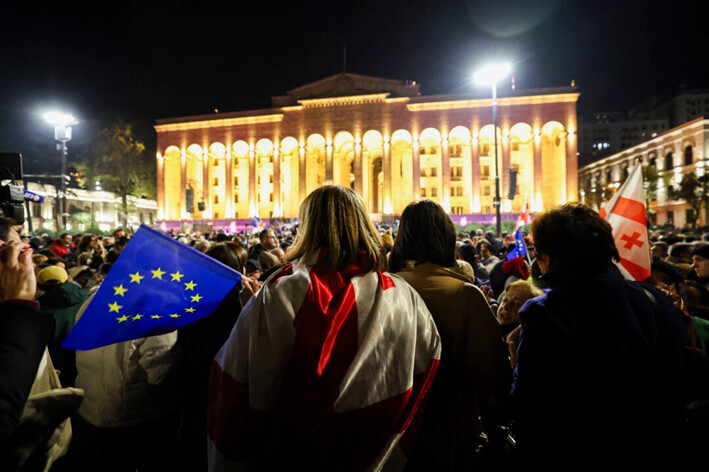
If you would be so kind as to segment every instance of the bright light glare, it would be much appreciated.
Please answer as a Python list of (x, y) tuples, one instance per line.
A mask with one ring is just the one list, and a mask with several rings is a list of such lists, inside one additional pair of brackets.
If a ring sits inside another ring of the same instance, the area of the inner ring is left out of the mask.
[(55, 125), (65, 126), (77, 124), (79, 122), (70, 114), (64, 113), (57, 111), (51, 111), (44, 114), (44, 119), (49, 123)]
[(473, 77), (474, 82), (479, 85), (491, 85), (510, 75), (511, 71), (511, 63), (501, 63), (499, 64), (489, 64), (477, 71), (475, 73)]

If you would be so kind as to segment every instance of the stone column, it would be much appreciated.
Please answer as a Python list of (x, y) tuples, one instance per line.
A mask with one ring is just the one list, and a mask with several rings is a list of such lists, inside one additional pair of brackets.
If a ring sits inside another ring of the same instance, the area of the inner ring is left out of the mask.
[(471, 202), (470, 213), (479, 213), (482, 211), (481, 204), (481, 190), (480, 167), (480, 141), (474, 134), (470, 141), (471, 153), (471, 171), (472, 175), (471, 198)]
[[(283, 216), (283, 203), (281, 197), (281, 187), (280, 150), (278, 146), (276, 145), (273, 150), (273, 188), (274, 200), (273, 215), (277, 217)], [(277, 143), (276, 139), (273, 141)]]
[(412, 162), (413, 192), (414, 200), (419, 200), (421, 197), (421, 180), (420, 157), (420, 150), (418, 138), (414, 138), (412, 145)]
[(180, 212), (179, 219), (184, 219), (186, 215), (186, 150), (183, 148), (181, 152), (181, 159), (180, 186)]
[(305, 199), (306, 195), (306, 172), (307, 168), (306, 163), (305, 147), (302, 142), (299, 148), (299, 195), (301, 203)]
[(158, 220), (169, 220), (169, 211), (166, 205), (165, 190), (165, 158), (158, 152), (156, 155), (156, 162), (157, 188)]
[[(210, 196), (210, 172), (209, 152), (207, 147), (205, 146), (202, 151), (202, 167), (203, 165), (202, 188), (203, 200), (205, 203), (205, 211), (207, 211), (211, 218), (213, 217), (212, 204)], [(196, 188), (194, 198), (195, 200), (194, 205), (198, 208), (197, 194), (196, 196)], [(204, 218), (203, 211), (201, 217)]]
[(233, 192), (234, 188), (233, 169), (231, 154), (231, 149), (229, 146), (226, 150), (225, 159), (225, 167), (226, 165), (225, 174), (226, 178), (225, 187), (226, 200), (225, 205), (225, 218), (235, 218), (235, 209)]
[(542, 158), (541, 147), (541, 136), (538, 130), (535, 129), (533, 141), (533, 168), (534, 170), (533, 175), (534, 189), (533, 193), (534, 197), (534, 201), (531, 206), (533, 212), (537, 212), (542, 211), (544, 207), (543, 192)]
[(565, 183), (566, 187), (564, 195), (564, 202), (579, 199), (578, 192), (578, 168), (577, 135), (571, 130), (566, 137), (566, 181)]
[(390, 138), (387, 134), (384, 138), (382, 162), (383, 180), (383, 197), (382, 199), (383, 205), (380, 211), (385, 214), (393, 214), (392, 191), (391, 147)]
[(354, 183), (354, 189), (357, 194), (364, 198), (363, 174), (362, 161), (362, 146), (358, 138), (355, 142), (354, 169), (355, 180)]
[(253, 143), (249, 149), (249, 185), (248, 189), (249, 201), (249, 218), (259, 216), (258, 212), (258, 208), (256, 190), (256, 168), (255, 153)]
[(328, 139), (326, 146), (326, 155), (325, 182), (329, 182), (334, 183), (333, 178), (333, 146), (332, 142)]
[(447, 137), (442, 137), (441, 140), (441, 192), (442, 194), (440, 199), (441, 205), (446, 212), (450, 213), (451, 209), (450, 186), (450, 162), (448, 141)]
[[(500, 188), (501, 201), (508, 200), (508, 195), (510, 188), (510, 179), (511, 161), (510, 152), (509, 135), (504, 135), (501, 143), (502, 151), (502, 162), (501, 171), (502, 173), (500, 183), (501, 181), (501, 190)], [(503, 212), (505, 206), (503, 204)]]

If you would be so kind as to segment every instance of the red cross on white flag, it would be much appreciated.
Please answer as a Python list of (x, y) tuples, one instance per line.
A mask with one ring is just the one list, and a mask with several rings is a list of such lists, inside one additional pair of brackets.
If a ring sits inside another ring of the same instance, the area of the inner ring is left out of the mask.
[(626, 181), (605, 207), (600, 210), (599, 215), (609, 222), (613, 230), (613, 235), (620, 257), (619, 268), (627, 279), (636, 280), (644, 280), (650, 275), (651, 255), (647, 229), (645, 200), (642, 175), (642, 166), (638, 163), (630, 173)]

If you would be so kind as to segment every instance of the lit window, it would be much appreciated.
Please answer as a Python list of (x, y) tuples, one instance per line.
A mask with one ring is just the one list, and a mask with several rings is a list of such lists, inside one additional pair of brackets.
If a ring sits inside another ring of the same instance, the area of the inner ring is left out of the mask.
[(431, 196), (433, 197), (437, 197), (437, 187), (435, 187), (431, 189)]

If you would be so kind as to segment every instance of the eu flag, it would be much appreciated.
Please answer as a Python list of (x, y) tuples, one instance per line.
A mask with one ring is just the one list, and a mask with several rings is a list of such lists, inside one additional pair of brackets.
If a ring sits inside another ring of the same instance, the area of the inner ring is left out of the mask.
[(528, 254), (527, 248), (525, 244), (521, 233), (521, 229), (517, 229), (515, 233), (515, 246), (512, 250), (507, 253), (506, 258), (508, 261), (516, 257), (520, 257)]
[(115, 343), (169, 332), (205, 317), (211, 313), (241, 278), (241, 274), (193, 248), (142, 224), (124, 249), (106, 277), (84, 313), (63, 343), (64, 348), (78, 350), (87, 350)]

